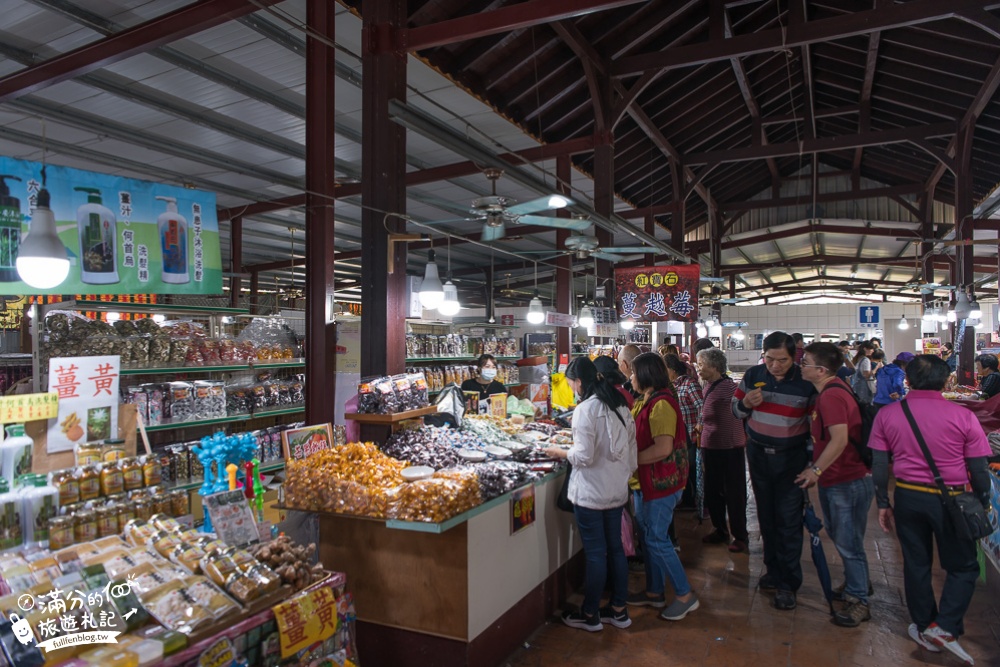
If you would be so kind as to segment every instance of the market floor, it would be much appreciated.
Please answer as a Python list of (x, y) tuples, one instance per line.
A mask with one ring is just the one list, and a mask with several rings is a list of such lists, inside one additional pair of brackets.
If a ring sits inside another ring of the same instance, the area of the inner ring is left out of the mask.
[[(656, 609), (630, 608), (633, 625), (624, 631), (607, 624), (602, 632), (590, 633), (565, 626), (557, 619), (552, 619), (503, 664), (509, 667), (608, 667), (623, 665), (630, 667), (708, 666), (732, 667), (912, 667), (927, 665), (957, 667), (963, 663), (949, 653), (932, 654), (920, 648), (906, 636), (909, 619), (903, 595), (902, 558), (896, 539), (879, 530), (873, 504), (866, 540), (875, 595), (871, 601), (872, 619), (856, 629), (840, 628), (831, 621), (806, 541), (803, 551), (804, 584), (798, 595), (797, 610), (780, 612), (770, 605), (772, 594), (759, 591), (755, 586), (762, 571), (762, 548), (755, 516), (751, 517), (751, 550), (748, 554), (730, 554), (723, 545), (703, 545), (699, 538), (711, 530), (709, 520), (699, 527), (694, 512), (678, 513), (676, 523), (684, 566), (701, 602), (701, 608), (679, 623), (660, 620)], [(966, 634), (960, 641), (979, 666), (1000, 666), (1000, 599), (991, 601), (986, 585), (980, 582), (966, 618)], [(834, 547), (824, 533), (824, 546), (835, 586), (842, 582), (842, 565)], [(642, 574), (630, 573), (630, 591), (641, 590), (644, 578)], [(935, 569), (935, 588), (939, 593), (944, 572)]]

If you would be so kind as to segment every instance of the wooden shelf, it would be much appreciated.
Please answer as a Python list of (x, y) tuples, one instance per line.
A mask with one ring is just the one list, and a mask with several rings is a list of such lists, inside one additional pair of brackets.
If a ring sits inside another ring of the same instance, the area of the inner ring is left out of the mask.
[(305, 411), (304, 405), (286, 408), (261, 411), (251, 414), (241, 414), (211, 419), (164, 423), (145, 427), (147, 432), (152, 432), (214, 425), (246, 421), (289, 414), (301, 413)]
[(389, 414), (374, 414), (348, 413), (344, 415), (345, 419), (356, 421), (361, 423), (380, 424), (391, 424), (406, 420), (419, 418), (428, 415), (434, 414), (438, 412), (436, 404), (422, 408), (404, 412)]

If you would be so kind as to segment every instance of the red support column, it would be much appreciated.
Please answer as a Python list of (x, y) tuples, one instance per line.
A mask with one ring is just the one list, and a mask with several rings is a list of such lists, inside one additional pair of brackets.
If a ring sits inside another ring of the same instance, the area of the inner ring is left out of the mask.
[[(572, 255), (562, 254), (555, 261), (558, 268), (555, 277), (555, 293), (554, 304), (556, 312), (565, 314), (570, 312), (573, 295)], [(556, 175), (559, 182), (559, 191), (568, 197), (570, 196), (570, 184), (572, 176), (572, 166), (570, 156), (559, 156), (556, 165)], [(556, 364), (558, 366), (558, 355), (570, 354), (571, 348), (572, 329), (567, 327), (556, 327), (556, 349), (557, 353)], [(565, 248), (565, 242), (571, 234), (568, 230), (556, 230), (556, 246), (561, 250)], [(568, 215), (567, 212), (560, 215)]]
[[(609, 218), (614, 214), (614, 140), (612, 132), (601, 132), (595, 139), (594, 162), (594, 204), (596, 213)], [(612, 247), (613, 241), (612, 234), (608, 231), (597, 227), (595, 234), (601, 247)], [(612, 264), (605, 260), (598, 260), (597, 265), (598, 276), (602, 279), (612, 277)], [(608, 297), (613, 296), (609, 288)], [(611, 280), (606, 285), (611, 288)]]
[(242, 274), (242, 227), (243, 217), (234, 217), (230, 223), (230, 245), (231, 271), (234, 275), (230, 279), (230, 306), (234, 308), (239, 308), (242, 285), (242, 280), (240, 276), (234, 274)]
[[(973, 210), (971, 153), (974, 128), (972, 123), (960, 128), (957, 138), (955, 187), (955, 227), (957, 240), (973, 239)], [(976, 355), (975, 346), (975, 328), (970, 326), (960, 327), (956, 321), (956, 340), (960, 335), (962, 344), (958, 367), (958, 380), (960, 384), (975, 385), (974, 359)], [(965, 290), (974, 282), (974, 245), (959, 245), (956, 249), (956, 268), (959, 280), (954, 284)]]
[(404, 231), (406, 225), (398, 218), (386, 217), (386, 213), (405, 213), (405, 130), (389, 119), (388, 104), (391, 99), (406, 100), (406, 54), (392, 51), (378, 52), (378, 44), (393, 43), (393, 36), (406, 27), (407, 5), (404, 0), (370, 0), (363, 3), (362, 56), (362, 119), (364, 130), (362, 141), (362, 324), (361, 375), (401, 373), (405, 365), (406, 263), (406, 245), (395, 243), (393, 265), (389, 265), (389, 234)]
[(336, 334), (332, 306), (334, 283), (334, 215), (333, 204), (336, 185), (334, 167), (334, 106), (335, 54), (331, 45), (335, 38), (335, 20), (336, 6), (324, 0), (307, 0), (307, 22), (311, 32), (307, 35), (306, 76), (306, 224), (306, 356), (309, 366), (306, 376), (306, 423), (333, 422), (335, 413)]

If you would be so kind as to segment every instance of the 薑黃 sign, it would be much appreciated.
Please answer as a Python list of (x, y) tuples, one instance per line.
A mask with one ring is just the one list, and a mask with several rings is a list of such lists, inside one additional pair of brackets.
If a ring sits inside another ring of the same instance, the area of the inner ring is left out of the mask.
[(631, 320), (636, 322), (675, 321), (696, 322), (698, 315), (699, 268), (697, 264), (685, 265), (615, 269), (616, 302), (619, 320)]
[(338, 621), (336, 600), (332, 591), (327, 585), (316, 590), (272, 607), (278, 625), (282, 658), (286, 658), (311, 645), (329, 638), (336, 632)]
[(118, 438), (118, 416), (120, 357), (116, 355), (49, 359), (48, 374), (49, 389), (58, 396), (58, 412), (56, 418), (50, 423), (47, 438), (47, 452), (53, 453), (73, 450), (76, 444)]

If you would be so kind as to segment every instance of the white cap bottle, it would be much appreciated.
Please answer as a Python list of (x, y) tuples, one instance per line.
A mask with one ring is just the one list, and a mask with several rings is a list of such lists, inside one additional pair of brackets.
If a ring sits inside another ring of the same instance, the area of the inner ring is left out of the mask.
[(118, 243), (116, 229), (116, 218), (113, 212), (102, 204), (101, 191), (95, 188), (77, 187), (73, 190), (87, 193), (87, 203), (77, 208), (77, 219), (80, 243), (81, 280), (90, 284), (110, 284), (120, 282), (117, 270), (118, 262)]
[(162, 279), (163, 283), (180, 284), (189, 282), (187, 221), (177, 210), (176, 199), (172, 197), (159, 196), (155, 198), (166, 202), (166, 211), (158, 216), (157, 223), (162, 256)]

